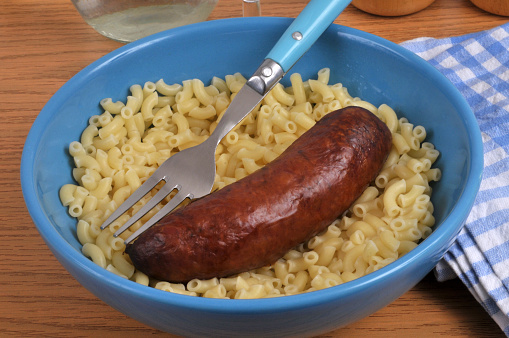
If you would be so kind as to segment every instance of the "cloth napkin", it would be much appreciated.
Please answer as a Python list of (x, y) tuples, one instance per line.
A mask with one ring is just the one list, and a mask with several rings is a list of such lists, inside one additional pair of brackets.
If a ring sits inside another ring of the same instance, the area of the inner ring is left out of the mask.
[(484, 149), (484, 171), (481, 186), (473, 208), (462, 230), (451, 248), (435, 268), (435, 274), (439, 282), (459, 277), (475, 298), (479, 302), (509, 338), (509, 23), (487, 31), (443, 39), (419, 38), (400, 44), (425, 59), (447, 77), (462, 93), (470, 105), (477, 119), (482, 134)]

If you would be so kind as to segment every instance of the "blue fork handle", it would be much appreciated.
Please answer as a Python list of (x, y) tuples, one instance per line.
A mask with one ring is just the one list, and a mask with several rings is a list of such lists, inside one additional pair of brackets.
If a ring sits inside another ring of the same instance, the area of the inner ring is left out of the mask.
[(300, 59), (330, 25), (349, 4), (353, 0), (311, 0), (309, 3), (292, 23), (266, 57), (278, 63), (283, 69), (285, 73)]

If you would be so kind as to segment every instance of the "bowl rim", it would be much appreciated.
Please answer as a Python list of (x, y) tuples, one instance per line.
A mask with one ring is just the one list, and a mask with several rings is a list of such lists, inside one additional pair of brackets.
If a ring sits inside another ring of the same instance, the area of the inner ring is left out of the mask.
[[(367, 32), (336, 24), (331, 25), (328, 30), (354, 36), (387, 49), (397, 56), (412, 63), (421, 71), (426, 72), (445, 94), (450, 97), (451, 102), (458, 110), (466, 112), (462, 117), (466, 128), (469, 132), (469, 143), (472, 156), (467, 181), (458, 201), (444, 221), (459, 220), (457, 226), (442, 226), (434, 231), (423, 243), (401, 258), (381, 269), (352, 281), (338, 286), (303, 294), (266, 299), (238, 300), (213, 299), (175, 294), (144, 286), (118, 276), (98, 266), (72, 247), (58, 232), (48, 220), (38, 202), (33, 164), (35, 160), (38, 141), (43, 134), (45, 125), (51, 120), (53, 110), (57, 109), (62, 99), (60, 95), (63, 91), (77, 86), (105, 66), (123, 56), (176, 35), (197, 33), (203, 30), (225, 29), (242, 27), (271, 27), (277, 24), (289, 24), (294, 19), (279, 17), (256, 17), (254, 18), (231, 18), (203, 22), (176, 28), (149, 36), (123, 46), (103, 56), (76, 74), (53, 95), (43, 108), (35, 120), (26, 138), (22, 154), (20, 169), (21, 186), (27, 208), (37, 229), (51, 250), (67, 264), (74, 264), (97, 282), (121, 289), (135, 296), (159, 303), (190, 309), (220, 313), (271, 313), (326, 303), (363, 289), (368, 285), (380, 281), (411, 264), (433, 256), (444, 244), (448, 246), (452, 245), (452, 240), (460, 231), (471, 209), (480, 186), (483, 167), (483, 148), (480, 130), (474, 115), (465, 99), (449, 80), (430, 64), (415, 54), (397, 44)], [(229, 306), (224, 307), (226, 301)]]

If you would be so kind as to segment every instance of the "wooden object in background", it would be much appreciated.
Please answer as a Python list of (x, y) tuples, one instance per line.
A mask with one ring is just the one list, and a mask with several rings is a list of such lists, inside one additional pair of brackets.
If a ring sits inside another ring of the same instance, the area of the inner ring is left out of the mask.
[(368, 13), (383, 16), (399, 16), (411, 14), (419, 11), (429, 6), (435, 0), (353, 0), (352, 4), (359, 9)]
[(488, 12), (499, 15), (504, 16), (509, 16), (509, 0), (471, 0), (472, 3), (478, 7)]

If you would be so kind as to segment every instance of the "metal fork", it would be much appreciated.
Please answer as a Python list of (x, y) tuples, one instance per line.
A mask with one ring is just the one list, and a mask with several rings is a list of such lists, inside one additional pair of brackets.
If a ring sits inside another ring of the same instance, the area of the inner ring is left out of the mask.
[[(117, 219), (148, 193), (161, 181), (166, 182), (156, 194), (136, 213), (121, 227), (113, 235), (118, 236), (144, 216), (174, 190), (178, 193), (162, 208), (127, 239), (124, 241), (127, 244), (170, 212), (186, 199), (198, 198), (210, 193), (214, 182), (215, 172), (215, 150), (221, 139), (243, 119), (261, 100), (272, 86), (279, 80), (282, 69), (278, 64), (270, 60), (266, 60), (241, 89), (236, 96), (242, 96), (243, 100), (233, 100), (211, 135), (203, 142), (195, 146), (176, 153), (167, 160), (128, 198), (111, 214), (101, 227), (105, 228)], [(269, 74), (268, 69), (272, 72), (273, 76), (265, 76), (261, 73)]]
[(247, 116), (261, 101), (265, 96), (322, 34), (326, 29), (352, 0), (312, 0), (293, 22), (270, 52), (260, 66), (236, 95), (223, 115), (214, 131), (205, 141), (198, 145), (176, 153), (167, 160), (128, 198), (110, 215), (102, 225), (101, 229), (106, 228), (152, 190), (161, 180), (166, 182), (153, 197), (121, 227), (114, 234), (115, 238), (134, 224), (155, 207), (173, 191), (177, 190), (176, 195), (171, 198), (168, 203), (125, 240), (126, 245), (156, 223), (178, 206), (186, 199), (193, 199), (202, 197), (210, 192), (213, 186), (216, 168), (215, 163), (215, 151), (222, 138)]

